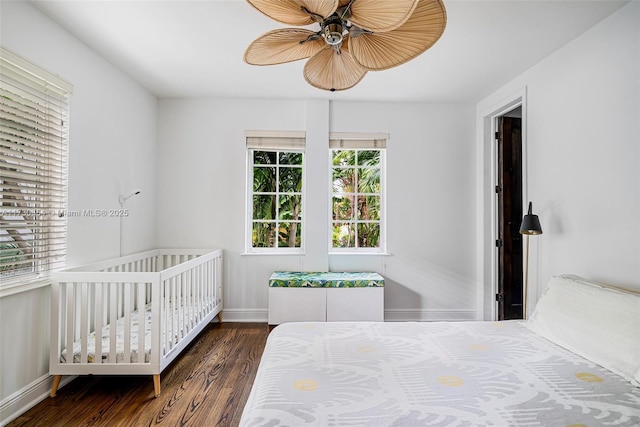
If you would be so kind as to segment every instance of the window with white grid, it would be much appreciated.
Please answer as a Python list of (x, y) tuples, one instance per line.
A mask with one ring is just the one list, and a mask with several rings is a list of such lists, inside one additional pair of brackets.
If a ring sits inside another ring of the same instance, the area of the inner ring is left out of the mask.
[(331, 205), (330, 252), (384, 253), (386, 250), (385, 190), (385, 160), (387, 135), (332, 134), (330, 138), (331, 180)]
[(288, 132), (246, 131), (248, 175), (246, 253), (302, 253), (304, 246), (303, 219), (304, 167), (305, 132)]

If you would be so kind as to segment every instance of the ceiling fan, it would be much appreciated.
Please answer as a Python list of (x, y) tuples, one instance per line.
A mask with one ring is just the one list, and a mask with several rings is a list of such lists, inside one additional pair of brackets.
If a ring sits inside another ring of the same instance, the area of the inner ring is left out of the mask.
[(402, 64), (416, 57), (435, 44), (443, 33), (446, 25), (446, 11), (441, 0), (246, 0), (256, 9), (273, 19), (288, 25), (305, 26), (317, 29), (299, 28), (287, 28), (272, 30), (259, 37), (250, 44), (244, 55), (245, 62), (252, 65), (273, 65), (309, 58), (304, 67), (304, 79), (315, 88), (332, 91), (349, 89), (357, 84), (368, 72), (388, 69)]

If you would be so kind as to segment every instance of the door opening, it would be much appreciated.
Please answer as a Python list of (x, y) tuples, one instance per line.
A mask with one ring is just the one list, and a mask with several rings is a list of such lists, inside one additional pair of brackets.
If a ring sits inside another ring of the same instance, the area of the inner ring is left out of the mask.
[(522, 115), (521, 106), (496, 118), (496, 164), (497, 184), (495, 189), (496, 195), (496, 225), (497, 235), (496, 239), (497, 259), (497, 288), (496, 299), (498, 320), (523, 319), (523, 252), (522, 237), (519, 232), (520, 223), (522, 219), (523, 193), (523, 182)]

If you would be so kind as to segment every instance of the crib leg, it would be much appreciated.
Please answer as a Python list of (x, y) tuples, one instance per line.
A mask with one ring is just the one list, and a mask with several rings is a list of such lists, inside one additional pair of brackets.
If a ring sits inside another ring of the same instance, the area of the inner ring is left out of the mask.
[(160, 375), (158, 374), (154, 374), (153, 377), (154, 387), (155, 397), (157, 397), (159, 396), (161, 392), (160, 379)]
[(51, 387), (50, 397), (55, 397), (57, 393), (57, 390), (59, 386), (61, 379), (62, 375), (55, 375), (53, 380), (52, 389)]

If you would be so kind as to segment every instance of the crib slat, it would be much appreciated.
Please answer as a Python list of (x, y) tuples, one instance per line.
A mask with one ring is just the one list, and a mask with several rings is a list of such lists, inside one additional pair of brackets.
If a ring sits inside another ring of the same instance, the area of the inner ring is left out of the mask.
[(183, 312), (184, 306), (184, 296), (185, 294), (184, 289), (184, 285), (183, 274), (176, 275), (178, 294), (178, 299), (176, 315), (176, 320), (178, 337), (176, 341), (179, 342), (184, 335), (184, 316)]
[(138, 283), (137, 286), (138, 290), (137, 303), (138, 317), (139, 321), (138, 328), (137, 353), (138, 356), (137, 363), (145, 363), (146, 352), (145, 337), (145, 331), (147, 322), (145, 298), (146, 283)]
[(208, 304), (215, 305), (216, 301), (216, 295), (217, 293), (216, 288), (215, 277), (215, 273), (216, 267), (215, 269), (217, 259), (215, 259), (207, 263), (207, 279), (208, 285), (207, 289), (208, 295)]
[(65, 327), (66, 333), (66, 338), (67, 342), (66, 345), (67, 352), (66, 363), (73, 363), (73, 344), (75, 336), (74, 331), (74, 288), (73, 284), (69, 283), (65, 283), (65, 287), (66, 305), (65, 309), (67, 314), (66, 319), (66, 323)]
[(192, 293), (191, 270), (184, 273), (185, 289), (184, 314), (185, 317), (184, 322), (184, 332), (183, 336), (190, 332), (192, 328), (191, 326), (192, 312), (193, 307), (192, 300)]
[(109, 321), (110, 325), (109, 332), (109, 363), (116, 363), (117, 354), (116, 347), (117, 332), (116, 323), (118, 316), (118, 309), (117, 305), (118, 295), (117, 283), (110, 283), (110, 293), (109, 304), (110, 312)]
[(88, 353), (88, 342), (89, 338), (88, 323), (88, 308), (89, 304), (88, 297), (88, 292), (87, 290), (88, 284), (84, 282), (80, 284), (80, 340), (81, 347), (80, 358), (80, 363), (87, 363)]
[(218, 275), (218, 271), (220, 267), (220, 258), (215, 258), (217, 259), (212, 260), (211, 267), (211, 275), (210, 279), (212, 295), (211, 296), (211, 302), (215, 307), (219, 302), (219, 293), (220, 291), (219, 286)]
[(217, 303), (222, 303), (223, 289), (222, 290), (223, 282), (223, 278), (222, 274), (223, 266), (223, 260), (221, 255), (216, 260), (216, 277), (215, 281), (216, 287)]
[(220, 258), (217, 258), (211, 262), (211, 275), (210, 279), (211, 287), (211, 305), (216, 306), (220, 301), (220, 296), (219, 298), (220, 293), (218, 273), (220, 268)]
[(191, 330), (191, 288), (190, 277), (191, 279), (190, 271), (182, 273), (183, 279), (185, 296), (183, 300), (183, 315), (184, 317), (183, 336), (186, 336)]
[(195, 283), (195, 289), (194, 308), (196, 315), (194, 321), (197, 325), (203, 318), (202, 307), (202, 265), (200, 265), (195, 268), (195, 276), (196, 274)]
[(131, 283), (125, 283), (123, 287), (124, 288), (123, 311), (124, 309), (123, 324), (124, 342), (123, 359), (124, 363), (131, 363), (131, 314), (132, 310), (131, 297)]
[(204, 264), (200, 266), (200, 272), (199, 270), (200, 278), (201, 306), (200, 309), (203, 317), (209, 312), (208, 305), (208, 299), (207, 290), (209, 286), (208, 279), (208, 266), (210, 262), (209, 261)]
[(172, 349), (176, 340), (177, 332), (175, 321), (176, 304), (178, 303), (178, 296), (177, 291), (176, 278), (172, 276), (171, 281), (171, 305), (170, 310), (168, 313), (169, 318), (171, 327), (170, 328), (170, 334), (168, 337), (170, 341), (170, 349)]
[(103, 304), (103, 283), (95, 283), (95, 306), (94, 318), (95, 340), (94, 363), (101, 363), (102, 357), (102, 348)]
[(165, 296), (163, 287), (165, 287), (161, 280), (149, 284), (149, 291), (148, 298), (151, 305), (151, 333), (150, 342), (151, 354), (150, 363), (158, 365), (163, 354), (163, 350), (164, 344), (161, 340), (162, 332), (162, 306)]
[(208, 312), (207, 307), (207, 299), (208, 301), (207, 290), (208, 286), (207, 285), (208, 271), (207, 267), (209, 263), (208, 262), (201, 266), (201, 272), (200, 270), (201, 278), (201, 309), (203, 316)]
[(196, 269), (189, 270), (190, 282), (189, 280), (190, 286), (190, 329), (192, 330), (195, 325), (197, 321), (197, 288), (196, 283), (197, 273)]
[(164, 304), (162, 323), (161, 346), (162, 350), (161, 352), (163, 356), (167, 353), (169, 344), (168, 343), (170, 334), (169, 325), (169, 316), (171, 296), (170, 281), (164, 280), (161, 285), (162, 285), (163, 299), (163, 306)]
[(204, 289), (205, 282), (204, 284), (205, 275), (204, 277), (205, 266), (201, 264), (198, 267), (198, 297), (198, 322), (199, 324), (205, 314), (204, 307)]
[(176, 285), (176, 299), (173, 313), (175, 329), (175, 340), (174, 344), (181, 340), (181, 335), (180, 316), (182, 304), (182, 284), (179, 275), (174, 278)]

